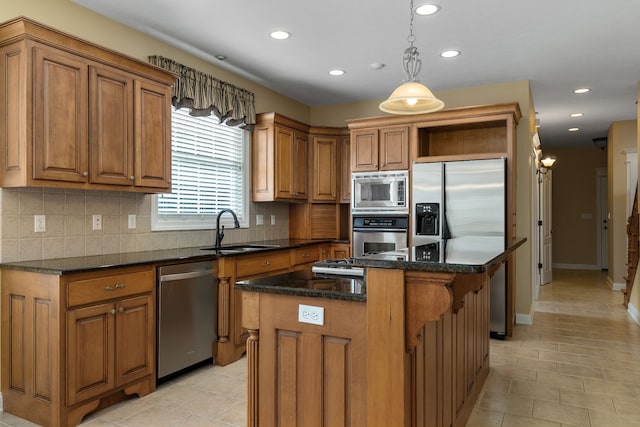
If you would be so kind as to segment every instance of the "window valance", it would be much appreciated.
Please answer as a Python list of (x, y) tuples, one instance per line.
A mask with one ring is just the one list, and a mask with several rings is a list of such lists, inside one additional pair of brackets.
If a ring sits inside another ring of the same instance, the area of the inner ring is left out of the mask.
[(170, 59), (159, 56), (149, 56), (149, 62), (162, 68), (172, 71), (179, 76), (172, 92), (172, 104), (177, 108), (188, 108), (192, 116), (207, 116), (214, 114), (219, 118), (220, 122), (228, 125), (251, 129), (255, 124), (256, 113), (255, 108), (255, 97), (253, 93), (220, 80), (210, 75), (201, 72)]

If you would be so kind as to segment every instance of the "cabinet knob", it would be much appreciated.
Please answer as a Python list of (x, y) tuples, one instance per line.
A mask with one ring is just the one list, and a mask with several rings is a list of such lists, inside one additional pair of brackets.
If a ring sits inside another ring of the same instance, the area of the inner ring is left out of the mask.
[(114, 289), (114, 288), (110, 286), (107, 286), (103, 288), (105, 292), (106, 291), (113, 291)]
[(135, 176), (131, 176), (128, 178), (132, 181), (136, 180), (135, 179)]
[(125, 288), (125, 284), (123, 283), (119, 283), (121, 284), (116, 284), (115, 287), (115, 289), (123, 289)]
[(263, 266), (267, 266), (271, 265), (270, 261), (267, 261), (263, 263)]
[(85, 172), (82, 172), (82, 176), (85, 177), (87, 177), (89, 175), (87, 171), (83, 171)]
[(311, 256), (310, 255), (309, 253), (305, 253), (303, 256), (303, 258), (307, 258)]
[(124, 307), (120, 306), (122, 307), (119, 307), (118, 311), (119, 313), (123, 313), (124, 311)]
[(115, 315), (116, 311), (115, 309), (112, 309), (108, 312), (112, 315)]

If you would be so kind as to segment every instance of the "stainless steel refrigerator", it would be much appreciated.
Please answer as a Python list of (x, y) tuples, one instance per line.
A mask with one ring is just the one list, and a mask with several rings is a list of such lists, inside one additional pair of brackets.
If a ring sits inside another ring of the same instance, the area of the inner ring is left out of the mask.
[[(481, 236), (490, 237), (482, 240), (496, 246), (496, 249), (504, 249), (506, 240), (506, 158), (428, 163), (414, 163), (412, 170), (412, 246), (419, 246), (446, 239)], [(507, 329), (506, 282), (505, 268), (504, 264), (491, 278), (490, 300), (491, 308), (490, 331), (493, 338), (504, 338)]]

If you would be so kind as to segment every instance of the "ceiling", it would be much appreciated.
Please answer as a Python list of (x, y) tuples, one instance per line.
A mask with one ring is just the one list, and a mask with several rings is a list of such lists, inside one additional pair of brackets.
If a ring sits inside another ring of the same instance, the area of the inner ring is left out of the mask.
[[(640, 19), (640, 7), (636, 0), (547, 0), (525, 1), (501, 0), (415, 0), (415, 6), (428, 3), (442, 6), (436, 15), (414, 17), (414, 32), (423, 65), (418, 79), (434, 91), (522, 80), (530, 80), (543, 146), (594, 146), (593, 139), (605, 137), (612, 121), (637, 119), (637, 96), (640, 77), (640, 44), (637, 30)], [(310, 106), (317, 106), (387, 97), (404, 79), (401, 63), (402, 54), (408, 43), (410, 9), (408, 1), (372, 0), (134, 0), (72, 0), (77, 3), (157, 38)], [(276, 29), (289, 31), (293, 36), (284, 42), (271, 39), (268, 34)], [(443, 59), (438, 54), (447, 49), (458, 49), (463, 53), (456, 58)], [(331, 68), (341, 68), (347, 73), (337, 78), (328, 74)], [(590, 93), (576, 95), (572, 91), (580, 87), (590, 87)], [(377, 71), (369, 66), (373, 63), (387, 64)], [(571, 113), (584, 113), (583, 117), (571, 118)], [(217, 55), (225, 56), (226, 60), (215, 59)], [(580, 131), (568, 132), (577, 126)]]

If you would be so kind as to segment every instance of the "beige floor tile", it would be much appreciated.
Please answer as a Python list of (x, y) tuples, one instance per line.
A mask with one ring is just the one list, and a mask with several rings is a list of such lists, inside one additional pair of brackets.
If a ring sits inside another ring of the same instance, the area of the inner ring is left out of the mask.
[(617, 396), (612, 397), (615, 408), (617, 414), (627, 415), (640, 416), (640, 399)]
[(508, 394), (488, 392), (489, 393), (483, 393), (479, 406), (482, 409), (524, 416), (531, 416), (533, 407), (533, 398), (521, 397)]
[(606, 394), (585, 392), (568, 390), (560, 390), (560, 402), (562, 405), (566, 405), (602, 411), (606, 411), (615, 412), (612, 398)]
[(625, 415), (612, 414), (606, 411), (589, 410), (590, 415), (591, 427), (640, 427), (640, 417), (629, 416)]
[(559, 388), (554, 386), (546, 385), (533, 381), (512, 381), (511, 387), (509, 393), (515, 396), (527, 397), (539, 400), (545, 400), (555, 402), (559, 402)]
[(501, 412), (488, 410), (480, 408), (478, 408), (473, 411), (465, 427), (501, 427), (503, 424), (503, 419), (505, 414)]
[(587, 377), (601, 379), (605, 379), (605, 375), (603, 370), (601, 368), (597, 367), (586, 366), (577, 364), (564, 363), (560, 363), (560, 373), (568, 375)]
[(584, 408), (564, 405), (555, 402), (541, 401), (537, 400), (534, 402), (533, 413), (533, 417), (539, 419), (571, 425), (578, 426), (589, 426), (590, 423), (588, 410)]
[(166, 427), (181, 426), (185, 424), (190, 415), (188, 412), (173, 408), (157, 407), (151, 407), (130, 417), (118, 421), (117, 424), (126, 427)]
[(584, 390), (583, 377), (562, 374), (558, 374), (546, 372), (538, 372), (536, 380), (538, 383), (557, 387), (562, 389), (563, 388), (577, 390)]
[(505, 414), (502, 426), (507, 427), (561, 427), (561, 423), (549, 421), (546, 420), (509, 414)]
[(560, 366), (559, 362), (534, 359), (518, 358), (516, 365), (516, 368), (521, 369), (527, 369), (537, 371), (554, 372), (558, 372)]
[[(588, 378), (583, 378), (585, 392), (591, 392), (602, 393), (614, 396), (618, 396), (632, 398), (636, 398), (638, 397), (635, 392), (634, 387), (628, 384), (613, 381)], [(638, 401), (640, 407), (640, 400), (639, 402)]]

